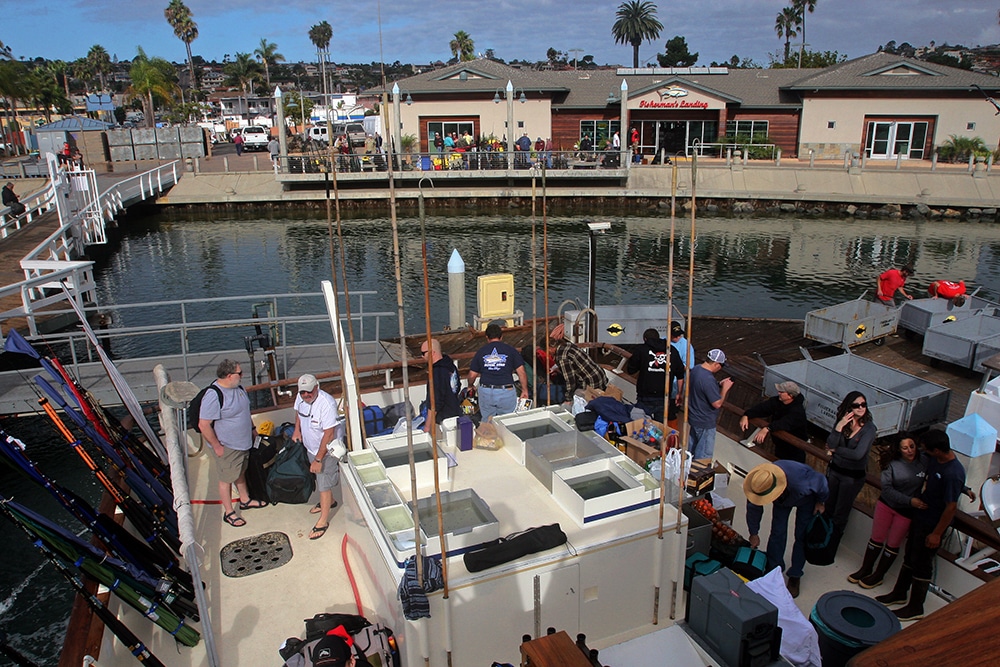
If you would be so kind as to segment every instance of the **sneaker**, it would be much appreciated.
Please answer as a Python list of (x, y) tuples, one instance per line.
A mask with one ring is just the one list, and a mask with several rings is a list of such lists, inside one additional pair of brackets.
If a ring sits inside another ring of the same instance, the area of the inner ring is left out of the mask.
[(800, 577), (793, 577), (789, 576), (787, 582), (787, 588), (790, 594), (793, 599), (798, 597), (800, 592)]
[(899, 609), (898, 609), (893, 612), (900, 621), (910, 621), (922, 619), (924, 616), (923, 606), (907, 605)]

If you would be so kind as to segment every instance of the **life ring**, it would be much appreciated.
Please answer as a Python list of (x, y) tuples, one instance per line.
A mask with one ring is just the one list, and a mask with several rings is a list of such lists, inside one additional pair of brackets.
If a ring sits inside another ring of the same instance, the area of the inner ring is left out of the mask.
[(944, 298), (952, 298), (966, 294), (966, 287), (964, 281), (955, 282), (944, 280), (939, 280), (931, 283), (928, 289), (930, 296), (938, 296)]

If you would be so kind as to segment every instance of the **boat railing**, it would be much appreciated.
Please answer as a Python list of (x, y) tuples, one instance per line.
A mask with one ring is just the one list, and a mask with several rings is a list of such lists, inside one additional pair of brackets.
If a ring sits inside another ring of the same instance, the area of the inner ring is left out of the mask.
[[(135, 303), (85, 307), (89, 320), (95, 322), (101, 344), (119, 360), (167, 356), (180, 356), (186, 374), (192, 355), (226, 351), (242, 346), (249, 352), (272, 346), (284, 369), (288, 367), (290, 353), (293, 349), (334, 343), (328, 317), (322, 308), (320, 292), (266, 294)], [(385, 321), (391, 323), (396, 313), (365, 310), (365, 300), (375, 295), (374, 291), (351, 292), (351, 323), (358, 342), (377, 342), (382, 335)], [(46, 335), (41, 343), (55, 350), (64, 361), (75, 366), (96, 361), (96, 352), (84, 334), (78, 331), (65, 331)], [(238, 345), (219, 348), (226, 331), (239, 331)], [(390, 359), (380, 347), (375, 345), (375, 364)], [(46, 315), (68, 314), (68, 311), (49, 310)], [(127, 324), (139, 320), (151, 324)], [(259, 315), (241, 315), (257, 310)], [(344, 314), (340, 321), (347, 323)]]
[[(943, 543), (939, 553), (948, 560), (958, 561), (962, 555), (963, 547), (968, 539), (1000, 551), (1000, 535), (992, 525), (961, 510), (957, 510), (951, 527), (961, 535), (957, 549)], [(804, 441), (789, 433), (781, 431), (772, 431), (770, 435), (805, 452), (807, 456), (807, 462), (816, 469), (823, 470), (829, 459), (825, 449)], [(854, 503), (854, 508), (871, 516), (874, 512), (874, 505), (881, 492), (881, 480), (879, 475), (867, 472), (865, 488)], [(731, 418), (738, 419), (745, 412), (740, 408), (729, 403), (724, 403), (724, 408)], [(755, 451), (767, 460), (775, 460), (775, 456), (764, 448), (755, 446)], [(750, 420), (751, 425), (755, 427), (767, 426), (768, 421), (755, 418)], [(719, 428), (729, 437), (738, 441), (744, 437)], [(992, 577), (982, 575), (978, 570), (970, 570), (975, 575), (991, 581)]]

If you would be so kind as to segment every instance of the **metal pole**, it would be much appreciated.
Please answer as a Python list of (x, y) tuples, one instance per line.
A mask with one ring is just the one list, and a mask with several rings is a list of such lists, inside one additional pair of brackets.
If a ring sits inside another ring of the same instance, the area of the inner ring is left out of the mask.
[(620, 145), (619, 168), (622, 167), (623, 161), (627, 159), (627, 145), (628, 141), (627, 136), (628, 122), (628, 87), (627, 80), (623, 78), (621, 83), (620, 106), (620, 122), (619, 135)]
[(447, 266), (448, 277), (449, 307), (449, 326), (454, 330), (462, 328), (465, 324), (465, 263), (457, 249), (453, 250)]
[(401, 144), (401, 130), (402, 126), (401, 117), (400, 92), (398, 83), (394, 83), (392, 90), (394, 118), (393, 119), (393, 135), (394, 143), (392, 150), (388, 151), (390, 154), (390, 159), (392, 159), (391, 155), (402, 151)]
[(514, 89), (511, 81), (509, 79), (505, 88), (507, 104), (507, 144), (506, 148), (508, 155), (507, 154), (508, 169), (513, 171), (514, 165), (514, 126), (513, 97)]
[(278, 137), (280, 149), (280, 155), (284, 157), (287, 156), (287, 146), (286, 127), (283, 103), (283, 96), (280, 87), (276, 86), (274, 93), (276, 108), (276, 116), (278, 128)]

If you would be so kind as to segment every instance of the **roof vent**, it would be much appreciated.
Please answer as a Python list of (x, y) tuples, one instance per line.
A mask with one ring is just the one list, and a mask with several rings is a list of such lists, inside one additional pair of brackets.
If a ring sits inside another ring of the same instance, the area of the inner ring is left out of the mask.
[(462, 71), (459, 76), (460, 81), (467, 81), (468, 79), (468, 74), (466, 71)]

